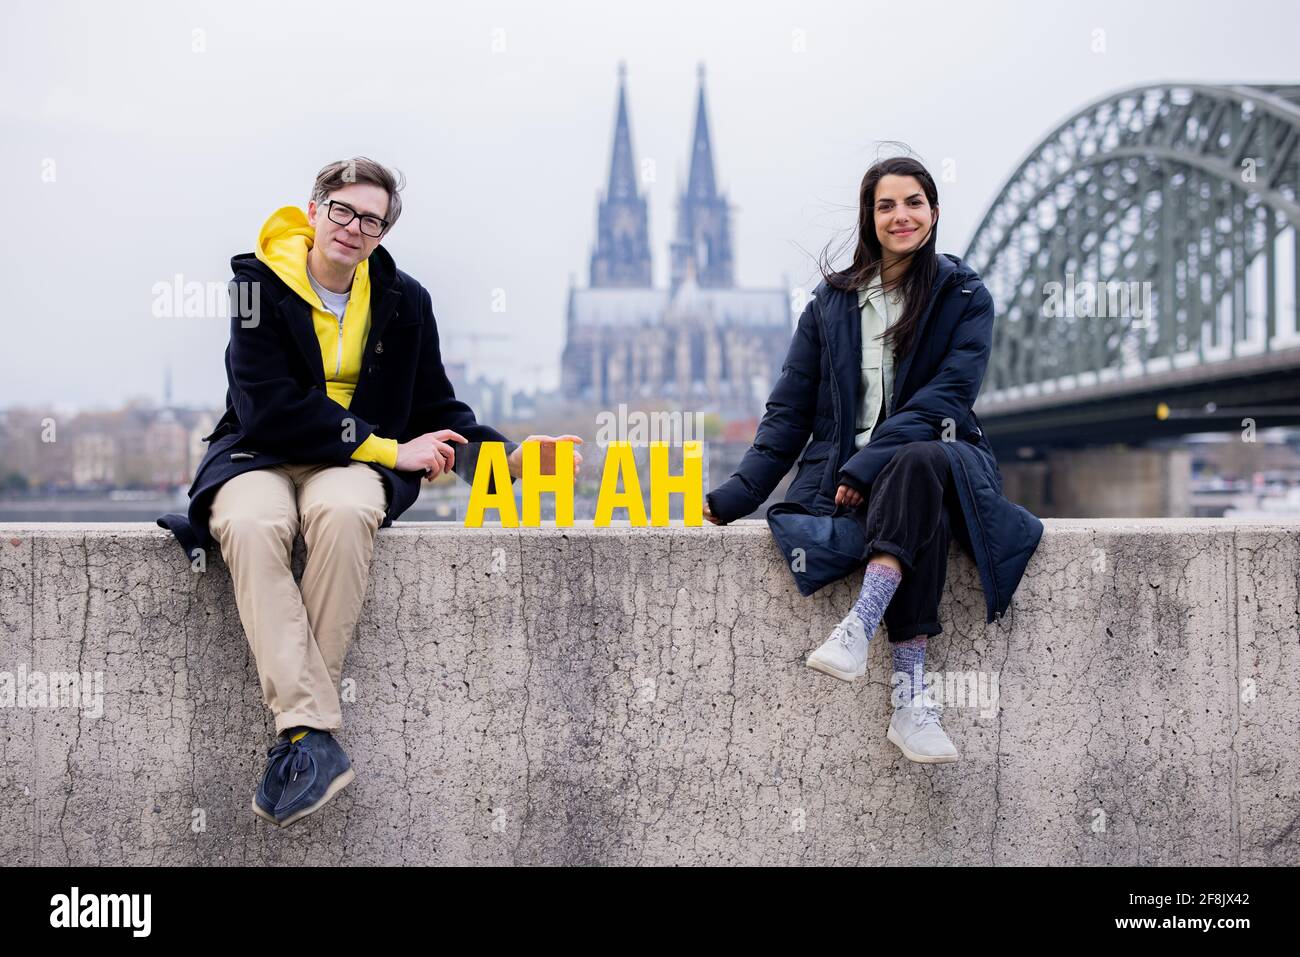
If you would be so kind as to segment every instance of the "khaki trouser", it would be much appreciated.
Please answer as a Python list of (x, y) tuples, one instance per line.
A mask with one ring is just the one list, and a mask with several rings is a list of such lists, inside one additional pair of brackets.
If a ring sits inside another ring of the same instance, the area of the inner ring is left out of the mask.
[[(277, 733), (296, 725), (336, 732), (342, 723), (338, 691), (343, 663), (355, 629), (367, 585), (375, 535), (387, 512), (386, 489), (380, 473), (363, 462), (354, 462), (346, 466), (288, 464), (245, 472), (223, 483), (213, 500), (209, 524), (231, 574), (239, 615), (257, 665), (264, 701), (273, 713)], [(291, 573), (293, 538), (301, 530), (308, 554), (299, 589)]]

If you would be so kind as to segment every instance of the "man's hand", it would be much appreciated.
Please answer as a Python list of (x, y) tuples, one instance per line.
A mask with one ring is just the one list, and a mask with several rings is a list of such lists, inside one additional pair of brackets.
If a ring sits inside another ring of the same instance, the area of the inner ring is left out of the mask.
[(404, 471), (424, 471), (426, 478), (433, 479), (454, 466), (454, 449), (450, 442), (467, 443), (467, 439), (453, 431), (444, 429), (436, 432), (426, 433), (398, 446), (396, 469)]
[[(508, 458), (508, 465), (511, 476), (515, 478), (523, 477), (523, 444), (530, 442), (540, 442), (542, 446), (542, 457), (546, 459), (546, 449), (549, 445), (553, 453), (555, 442), (570, 441), (576, 445), (583, 444), (583, 439), (576, 435), (551, 436), (547, 435), (530, 435), (514, 450)], [(579, 473), (582, 460), (582, 455), (576, 447), (573, 451), (573, 472), (575, 476)]]
[(841, 484), (837, 489), (835, 499), (836, 506), (846, 505), (851, 508), (856, 508), (862, 504), (863, 500), (862, 495), (855, 489), (848, 485)]

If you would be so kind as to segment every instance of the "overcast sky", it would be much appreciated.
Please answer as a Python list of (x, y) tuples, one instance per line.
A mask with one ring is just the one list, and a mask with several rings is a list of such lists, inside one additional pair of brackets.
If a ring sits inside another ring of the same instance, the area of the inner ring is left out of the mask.
[[(885, 140), (909, 143), (937, 176), (951, 159), (956, 181), (940, 183), (940, 249), (961, 255), (988, 204), (1025, 154), (1054, 126), (1105, 93), (1153, 81), (1300, 82), (1300, 7), (1292, 0), (1257, 0), (1232, 6), (1199, 0), (1054, 2), (598, 3), (184, 3), (30, 3), (3, 7), (0, 106), (8, 218), (0, 231), (7, 289), (0, 367), (0, 405), (52, 402), (64, 407), (114, 406), (132, 395), (160, 396), (168, 364), (176, 402), (221, 406), (228, 319), (153, 316), (155, 284), (174, 280), (225, 283), (231, 255), (251, 250), (261, 222), (279, 205), (305, 204), (315, 172), (329, 160), (363, 153), (401, 169), (409, 179), (401, 222), (384, 242), (399, 265), (430, 289), (447, 357), (525, 387), (556, 385), (569, 277), (585, 285), (598, 191), (607, 178), (619, 59), (626, 61), (634, 151), (657, 171), (648, 187), (656, 284), (665, 284), (676, 188), (686, 171), (698, 62), (704, 61), (718, 180), (733, 204), (737, 277), (741, 285), (812, 285), (812, 252), (854, 222), (857, 183)], [(492, 311), (495, 289), (505, 290), (505, 312)], [(1097, 29), (1104, 30), (1105, 52), (1092, 51)]]

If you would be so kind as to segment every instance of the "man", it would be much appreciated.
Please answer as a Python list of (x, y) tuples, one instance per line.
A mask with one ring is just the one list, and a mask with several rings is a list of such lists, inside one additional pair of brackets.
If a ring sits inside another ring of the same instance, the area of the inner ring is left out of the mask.
[[(380, 243), (401, 216), (401, 176), (365, 157), (331, 163), (318, 173), (306, 211), (290, 206), (272, 213), (259, 234), (256, 252), (233, 257), (231, 333), (225, 356), (228, 381), (227, 405), (190, 489), (189, 513), (163, 515), (157, 522), (172, 531), (193, 563), (201, 562), (214, 538), (230, 570), (239, 613), (280, 739), (269, 751), (267, 765), (253, 799), (254, 813), (284, 827), (319, 809), (354, 778), (349, 759), (332, 735), (342, 724), (338, 687), (366, 588), (375, 535), (416, 501), (422, 480), (451, 470), (471, 482), (479, 442), (505, 442), (512, 481), (522, 474), (522, 447), (475, 419), (472, 409), (456, 398), (443, 366), (430, 294), (400, 269)], [(300, 587), (295, 584), (290, 567), (294, 536), (302, 534), (308, 553)], [(528, 436), (544, 445), (580, 437)], [(582, 458), (575, 448), (575, 474)]]

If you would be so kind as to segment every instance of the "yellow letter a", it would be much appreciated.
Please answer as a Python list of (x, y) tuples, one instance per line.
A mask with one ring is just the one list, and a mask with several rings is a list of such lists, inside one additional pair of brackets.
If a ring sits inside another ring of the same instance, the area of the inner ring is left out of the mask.
[[(503, 442), (489, 441), (481, 443), (471, 490), (465, 523), (465, 527), (481, 527), (485, 509), (498, 509), (501, 527), (518, 527), (518, 518), (505, 450)], [(488, 493), (489, 480), (494, 488), (494, 492)]]
[[(646, 515), (632, 445), (628, 442), (612, 442), (607, 447), (606, 455), (594, 522), (594, 527), (609, 527), (614, 509), (626, 507), (630, 526), (643, 528), (646, 524)], [(624, 487), (623, 493), (617, 490), (620, 471), (623, 477)]]

